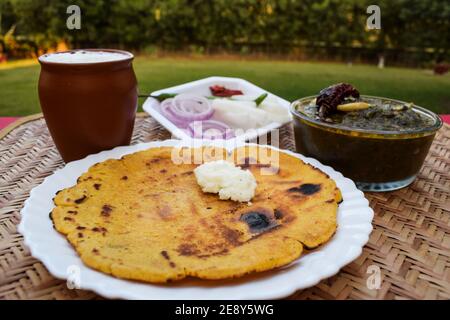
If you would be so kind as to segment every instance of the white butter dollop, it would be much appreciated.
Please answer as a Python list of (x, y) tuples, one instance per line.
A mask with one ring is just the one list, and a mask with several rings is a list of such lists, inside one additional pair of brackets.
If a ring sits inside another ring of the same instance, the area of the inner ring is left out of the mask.
[(230, 162), (222, 160), (207, 162), (197, 167), (194, 171), (198, 184), (201, 186), (203, 192), (208, 193), (218, 193), (221, 200), (226, 200), (230, 199), (234, 201), (247, 202), (253, 198), (257, 186), (256, 179), (250, 171), (241, 169)]

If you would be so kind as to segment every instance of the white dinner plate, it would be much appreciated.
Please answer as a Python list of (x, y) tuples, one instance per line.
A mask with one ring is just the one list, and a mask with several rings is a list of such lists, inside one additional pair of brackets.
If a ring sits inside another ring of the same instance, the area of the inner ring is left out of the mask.
[[(59, 190), (75, 185), (78, 177), (96, 163), (109, 159), (118, 159), (124, 155), (151, 148), (163, 146), (190, 146), (190, 141), (166, 140), (120, 147), (89, 156), (81, 160), (68, 163), (65, 167), (57, 171), (32, 190), (21, 212), (22, 218), (18, 229), (23, 234), (25, 243), (34, 257), (42, 261), (51, 274), (61, 279), (79, 280), (79, 288), (93, 291), (107, 298), (140, 299), (271, 299), (285, 297), (300, 289), (315, 285), (321, 280), (336, 274), (341, 268), (355, 259), (361, 254), (362, 248), (367, 242), (372, 229), (373, 210), (369, 206), (364, 194), (356, 188), (354, 182), (327, 166), (323, 165), (316, 160), (289, 151), (277, 149), (311, 164), (329, 175), (341, 190), (343, 201), (339, 206), (337, 219), (339, 228), (329, 242), (315, 250), (304, 255), (286, 267), (233, 280), (221, 281), (213, 281), (190, 279), (163, 285), (159, 285), (119, 279), (92, 269), (84, 265), (75, 251), (65, 238), (55, 230), (49, 217), (49, 213), (54, 207), (52, 199)], [(241, 146), (245, 143), (239, 142), (236, 146)], [(211, 142), (207, 144), (215, 144), (221, 142)]]
[[(266, 92), (270, 98), (274, 99), (289, 112), (290, 102), (263, 89), (253, 84), (246, 80), (239, 78), (224, 77), (214, 76), (159, 90), (151, 93), (152, 97), (164, 93), (188, 93), (203, 96), (211, 96), (210, 86), (216, 85), (220, 85), (230, 89), (240, 90), (246, 95), (258, 96)], [(171, 133), (174, 138), (189, 140), (193, 139), (185, 131), (179, 128), (159, 112), (159, 102), (154, 98), (148, 98), (143, 105), (143, 109), (148, 113)], [(262, 127), (253, 130), (249, 130), (241, 134), (230, 140), (250, 141), (271, 131), (280, 127), (290, 121), (281, 123), (277, 122), (272, 122)]]

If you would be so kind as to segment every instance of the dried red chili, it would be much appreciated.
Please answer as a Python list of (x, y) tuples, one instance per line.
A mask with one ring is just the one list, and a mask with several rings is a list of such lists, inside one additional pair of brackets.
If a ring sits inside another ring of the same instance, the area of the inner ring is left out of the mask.
[(236, 90), (228, 89), (223, 86), (217, 85), (215, 85), (210, 87), (210, 90), (213, 96), (222, 97), (230, 97), (236, 95), (243, 95), (243, 92), (239, 90)]
[(340, 83), (328, 87), (320, 91), (316, 101), (316, 105), (319, 106), (319, 116), (323, 121), (331, 114), (337, 110), (337, 106), (343, 103), (346, 98), (351, 97), (355, 98), (359, 98), (360, 95), (358, 90), (351, 85), (346, 83)]

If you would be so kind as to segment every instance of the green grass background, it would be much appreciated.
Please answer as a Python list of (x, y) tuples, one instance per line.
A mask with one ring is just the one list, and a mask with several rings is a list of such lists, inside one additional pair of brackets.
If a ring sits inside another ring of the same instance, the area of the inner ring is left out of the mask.
[[(391, 68), (379, 69), (374, 66), (362, 65), (348, 66), (344, 64), (277, 61), (205, 58), (201, 59), (171, 58), (138, 57), (134, 64), (139, 83), (140, 93), (148, 93), (152, 91), (213, 75), (239, 77), (244, 78), (290, 101), (300, 97), (315, 94), (322, 88), (337, 82), (348, 82), (357, 87), (362, 94), (383, 96), (413, 102), (436, 112), (450, 114), (450, 74), (442, 76), (434, 76), (430, 70), (423, 70), (400, 68)], [(0, 66), (0, 116), (21, 116), (40, 112), (37, 91), (37, 83), (40, 69), (39, 65), (27, 62)]]

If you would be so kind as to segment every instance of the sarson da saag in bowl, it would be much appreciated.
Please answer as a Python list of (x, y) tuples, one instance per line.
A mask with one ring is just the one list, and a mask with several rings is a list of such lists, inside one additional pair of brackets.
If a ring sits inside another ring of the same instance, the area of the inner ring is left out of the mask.
[(350, 84), (340, 83), (321, 90), (317, 96), (306, 97), (296, 101), (292, 104), (291, 111), (294, 116), (294, 127), (297, 151), (305, 155), (314, 157), (324, 163), (332, 166), (357, 182), (359, 188), (368, 191), (386, 191), (401, 188), (411, 183), (415, 178), (421, 167), (428, 152), (436, 132), (441, 127), (442, 122), (438, 116), (431, 112), (414, 104), (386, 98), (360, 95), (359, 91)]

